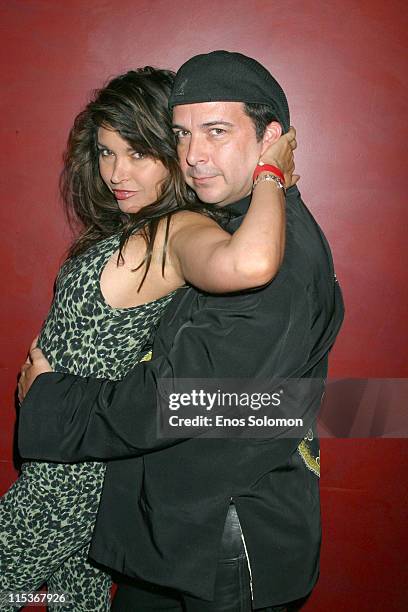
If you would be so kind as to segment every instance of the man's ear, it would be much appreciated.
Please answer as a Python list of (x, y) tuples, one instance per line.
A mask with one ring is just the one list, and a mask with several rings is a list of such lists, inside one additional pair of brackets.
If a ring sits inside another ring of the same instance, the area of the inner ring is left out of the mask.
[(261, 156), (265, 152), (267, 148), (279, 139), (283, 132), (280, 123), (276, 121), (273, 121), (266, 126), (265, 132), (263, 136), (262, 141)]

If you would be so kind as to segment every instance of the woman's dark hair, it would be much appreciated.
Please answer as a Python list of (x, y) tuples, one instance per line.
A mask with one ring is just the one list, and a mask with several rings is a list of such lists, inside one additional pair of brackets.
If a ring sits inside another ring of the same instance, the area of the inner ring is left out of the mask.
[[(60, 184), (66, 212), (71, 223), (80, 221), (81, 232), (69, 250), (68, 257), (76, 256), (101, 239), (120, 232), (119, 259), (123, 260), (122, 251), (130, 236), (136, 231), (140, 231), (146, 242), (146, 254), (138, 269), (145, 264), (145, 271), (140, 288), (150, 267), (154, 242), (160, 219), (167, 216), (165, 243), (162, 267), (164, 273), (165, 258), (171, 214), (182, 208), (204, 212), (196, 203), (195, 195), (185, 184), (178, 163), (175, 139), (172, 131), (171, 114), (167, 105), (175, 74), (171, 71), (144, 67), (116, 77), (101, 89), (96, 91), (91, 101), (76, 118), (69, 137)], [(162, 184), (160, 193), (156, 201), (134, 214), (125, 214), (119, 209), (116, 199), (100, 177), (97, 135), (99, 126), (117, 131), (135, 150), (162, 162), (169, 174)]]

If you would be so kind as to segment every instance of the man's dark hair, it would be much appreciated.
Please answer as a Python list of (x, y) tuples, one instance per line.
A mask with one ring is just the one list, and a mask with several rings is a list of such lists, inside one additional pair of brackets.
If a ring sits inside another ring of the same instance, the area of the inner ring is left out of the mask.
[(244, 109), (245, 114), (251, 119), (255, 127), (257, 140), (260, 141), (264, 135), (267, 125), (273, 121), (277, 121), (280, 123), (276, 116), (274, 111), (271, 106), (265, 104), (251, 103), (243, 103)]

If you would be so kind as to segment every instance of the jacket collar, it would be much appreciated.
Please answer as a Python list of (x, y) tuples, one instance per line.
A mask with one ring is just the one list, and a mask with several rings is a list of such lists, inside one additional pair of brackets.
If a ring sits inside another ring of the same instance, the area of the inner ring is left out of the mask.
[[(225, 210), (229, 212), (232, 218), (233, 218), (245, 215), (248, 210), (251, 201), (252, 193), (244, 198), (235, 202), (224, 207)], [(286, 191), (287, 195), (293, 195), (298, 192), (297, 186), (295, 184)]]

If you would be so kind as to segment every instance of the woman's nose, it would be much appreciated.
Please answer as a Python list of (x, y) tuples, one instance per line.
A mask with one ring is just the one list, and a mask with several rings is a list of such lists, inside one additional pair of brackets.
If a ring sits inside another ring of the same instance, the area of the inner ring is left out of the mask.
[(128, 180), (130, 175), (129, 163), (126, 159), (116, 158), (115, 162), (113, 166), (111, 178), (111, 182), (115, 185)]

